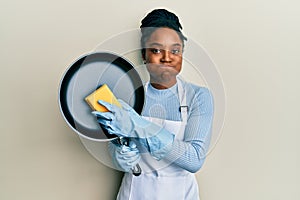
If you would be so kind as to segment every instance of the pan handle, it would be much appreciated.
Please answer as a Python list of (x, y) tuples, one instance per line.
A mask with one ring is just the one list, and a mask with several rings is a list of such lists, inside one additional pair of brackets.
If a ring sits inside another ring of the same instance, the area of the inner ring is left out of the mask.
[[(122, 137), (118, 137), (118, 136), (113, 134), (109, 134), (107, 130), (100, 124), (99, 124), (103, 131), (105, 135), (109, 138), (116, 138), (116, 139), (112, 141), (115, 142), (120, 145), (130, 146), (129, 145), (129, 138)], [(138, 176), (141, 174), (142, 170), (139, 164), (136, 164), (138, 165), (134, 166), (131, 170), (133, 174), (133, 175)]]
[(131, 169), (133, 174), (133, 175), (138, 176), (140, 175), (142, 170), (141, 169), (140, 165), (138, 164)]
[[(138, 176), (140, 175), (142, 170), (141, 169), (140, 165), (138, 164), (131, 169), (131, 170), (133, 174), (133, 175)], [(127, 138), (119, 137), (117, 140), (120, 145), (123, 145), (128, 146), (129, 144), (129, 139)]]

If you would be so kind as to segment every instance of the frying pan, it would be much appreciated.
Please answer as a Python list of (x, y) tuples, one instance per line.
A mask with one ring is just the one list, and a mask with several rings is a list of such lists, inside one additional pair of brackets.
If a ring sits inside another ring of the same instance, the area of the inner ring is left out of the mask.
[[(78, 59), (67, 69), (62, 78), (59, 89), (59, 102), (60, 110), (66, 122), (72, 130), (85, 139), (99, 142), (115, 140), (122, 144), (122, 140), (115, 135), (109, 135), (98, 123), (94, 115), (91, 114), (92, 111), (88, 104), (85, 102), (84, 98), (102, 85), (106, 83), (116, 97), (128, 103), (137, 113), (141, 114), (144, 104), (144, 92), (143, 83), (138, 73), (129, 61), (119, 55), (109, 52), (94, 52), (82, 56)], [(125, 145), (128, 141), (125, 138)]]

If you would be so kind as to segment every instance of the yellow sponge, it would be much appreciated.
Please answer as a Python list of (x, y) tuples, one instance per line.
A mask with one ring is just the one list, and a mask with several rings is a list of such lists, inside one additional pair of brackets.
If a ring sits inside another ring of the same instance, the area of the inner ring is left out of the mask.
[(107, 112), (108, 110), (103, 106), (98, 103), (98, 100), (102, 100), (109, 103), (114, 104), (120, 107), (121, 107), (121, 105), (116, 98), (112, 92), (106, 84), (104, 84), (99, 88), (85, 98), (85, 100), (93, 110), (99, 111), (102, 112)]

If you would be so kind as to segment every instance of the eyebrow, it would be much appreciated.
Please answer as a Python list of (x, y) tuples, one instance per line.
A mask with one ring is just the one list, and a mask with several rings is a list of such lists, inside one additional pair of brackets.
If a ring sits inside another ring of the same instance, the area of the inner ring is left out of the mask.
[[(158, 46), (162, 47), (163, 45), (159, 43), (154, 42), (149, 44), (150, 47), (154, 46)], [(175, 47), (173, 46), (179, 46), (179, 47), (183, 46), (179, 43), (175, 43), (171, 45), (171, 46)]]

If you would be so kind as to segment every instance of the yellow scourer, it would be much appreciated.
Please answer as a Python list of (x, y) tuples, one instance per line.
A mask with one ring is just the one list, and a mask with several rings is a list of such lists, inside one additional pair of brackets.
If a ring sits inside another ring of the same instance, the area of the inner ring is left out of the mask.
[(109, 103), (114, 104), (120, 107), (121, 107), (121, 105), (116, 98), (112, 92), (106, 84), (104, 84), (99, 88), (85, 98), (85, 100), (93, 110), (99, 111), (102, 112), (107, 112), (108, 110), (103, 106), (98, 103), (98, 100), (102, 100)]

